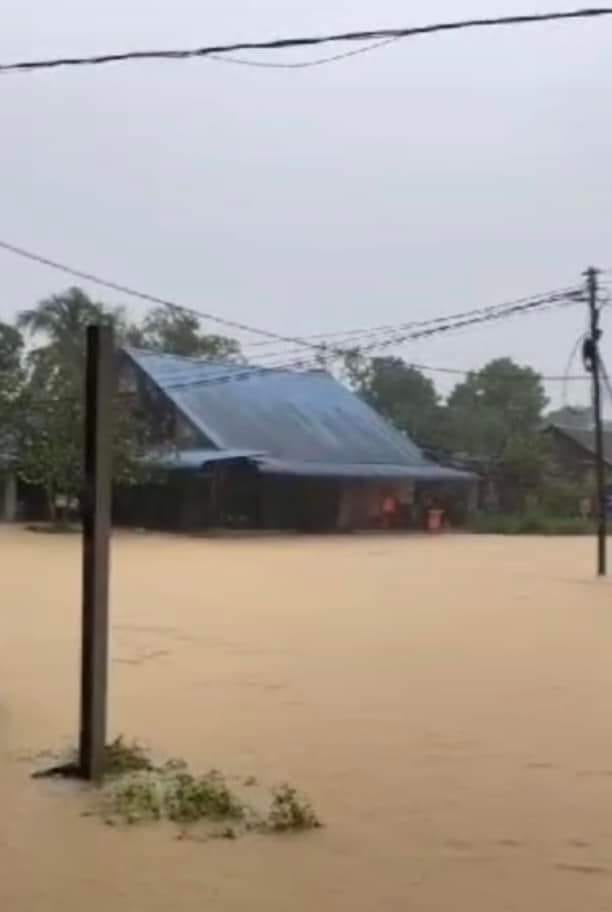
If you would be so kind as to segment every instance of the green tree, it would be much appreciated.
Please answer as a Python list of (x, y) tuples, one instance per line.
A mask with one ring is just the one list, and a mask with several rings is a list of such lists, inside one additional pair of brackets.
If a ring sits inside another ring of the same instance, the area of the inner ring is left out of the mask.
[[(70, 375), (60, 371), (55, 373), (43, 395), (37, 386), (26, 385), (19, 395), (19, 417), (15, 427), (15, 440), (20, 478), (29, 483), (41, 486), (45, 491), (50, 518), (57, 523), (65, 521), (68, 514), (67, 507), (72, 503), (78, 501), (82, 491), (84, 402), (81, 390), (76, 389)], [(132, 404), (116, 395), (113, 405), (113, 480), (118, 483), (134, 483), (144, 474), (140, 465), (147, 441), (144, 421)]]
[(121, 323), (122, 311), (106, 308), (102, 303), (92, 301), (81, 289), (73, 287), (60, 294), (56, 294), (42, 300), (36, 307), (20, 312), (17, 318), (17, 326), (28, 333), (34, 342), (39, 342), (27, 356), (34, 380), (39, 371), (41, 383), (48, 382), (49, 373), (55, 371), (71, 372), (76, 381), (81, 380), (84, 366), (85, 342), (85, 331), (88, 324), (106, 322), (114, 325)]
[(447, 427), (451, 446), (458, 453), (478, 458), (504, 485), (508, 494), (508, 505), (518, 509), (524, 501), (525, 492), (539, 486), (552, 465), (548, 443), (541, 433), (542, 414), (547, 402), (541, 378), (532, 368), (520, 366), (507, 357), (491, 361), (479, 371), (470, 373), (465, 381), (456, 386), (447, 402)]
[[(65, 517), (65, 511), (57, 509), (59, 500), (67, 504), (79, 498), (82, 482), (83, 440), (83, 400), (86, 326), (92, 323), (111, 322), (120, 334), (124, 331), (123, 311), (109, 309), (100, 303), (94, 302), (80, 289), (72, 288), (66, 292), (43, 300), (36, 308), (22, 312), (18, 317), (18, 325), (27, 330), (38, 343), (27, 358), (16, 401), (18, 418), (14, 430), (15, 447), (19, 474), (25, 481), (45, 488), (51, 518), (61, 522)], [(114, 407), (113, 448), (113, 476), (115, 481), (131, 481), (139, 477), (141, 459), (147, 444), (144, 424), (134, 402), (116, 395)]]
[(202, 333), (199, 319), (194, 315), (173, 307), (165, 306), (154, 309), (144, 320), (141, 326), (133, 326), (128, 329), (125, 340), (135, 347), (141, 347), (170, 354), (220, 361), (236, 361), (241, 359), (241, 350), (238, 342), (226, 336)]
[(19, 330), (9, 324), (0, 322), (0, 466), (14, 450), (14, 441), (15, 431), (19, 410), (19, 397), (24, 381), (24, 374), (21, 364), (21, 359), (24, 346), (24, 340)]
[(345, 358), (344, 367), (345, 375), (356, 392), (378, 412), (419, 443), (426, 445), (441, 445), (443, 410), (433, 382), (420, 371), (397, 357), (385, 357), (365, 358), (356, 350)]
[(518, 365), (509, 358), (502, 358), (491, 361), (479, 371), (470, 373), (464, 382), (457, 385), (449, 397), (447, 404), (450, 434), (455, 449), (486, 459), (495, 460), (500, 458), (512, 437), (531, 437), (538, 432), (547, 401), (540, 375), (530, 368)]
[(24, 346), (24, 340), (20, 331), (15, 327), (0, 321), (0, 374), (5, 375), (17, 371), (20, 367), (22, 354)]

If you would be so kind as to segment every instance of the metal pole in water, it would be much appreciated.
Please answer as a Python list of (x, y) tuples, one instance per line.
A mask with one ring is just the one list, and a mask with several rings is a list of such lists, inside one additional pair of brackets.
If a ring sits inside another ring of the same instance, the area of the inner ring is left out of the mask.
[(92, 325), (87, 328), (85, 402), (85, 432), (83, 522), (81, 694), (80, 717), (79, 774), (87, 780), (98, 780), (103, 776), (107, 713), (109, 548), (111, 517), (112, 436), (112, 413), (114, 354), (113, 332), (110, 326)]

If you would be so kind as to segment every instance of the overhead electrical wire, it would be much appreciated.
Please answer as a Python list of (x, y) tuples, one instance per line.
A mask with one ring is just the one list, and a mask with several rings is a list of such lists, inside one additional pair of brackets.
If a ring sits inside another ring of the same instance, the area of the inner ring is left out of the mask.
[[(464, 369), (434, 366), (407, 361), (407, 366), (426, 373), (437, 373), (455, 376), (467, 377), (478, 372), (479, 368)], [(590, 375), (586, 374), (580, 375), (539, 375), (540, 379), (545, 382), (582, 382), (591, 380)]]
[[(481, 314), (494, 314), (525, 303), (530, 303), (536, 300), (548, 303), (580, 301), (584, 299), (584, 292), (580, 287), (571, 286), (537, 295), (533, 295), (500, 304), (476, 308), (465, 311), (419, 321), (413, 321), (368, 329), (348, 331), (340, 343), (336, 341), (336, 334), (299, 337), (303, 339), (322, 339), (319, 343), (322, 353), (331, 356), (338, 351), (344, 356), (358, 350), (363, 352), (365, 346), (381, 348), (394, 344), (398, 336), (402, 340), (405, 333), (414, 329), (437, 326), (450, 320), (458, 320)], [(263, 355), (251, 353), (250, 357), (261, 359), (282, 356), (299, 351), (296, 349), (273, 352), (266, 351)], [(254, 349), (270, 343), (253, 343), (250, 347)], [(330, 338), (335, 342), (331, 346), (323, 339)]]
[(513, 15), (489, 18), (476, 18), (434, 23), (426, 25), (401, 28), (389, 28), (353, 31), (316, 36), (293, 37), (258, 41), (241, 41), (224, 44), (210, 45), (188, 49), (148, 50), (133, 50), (91, 55), (61, 57), (18, 61), (0, 64), (0, 73), (25, 72), (54, 68), (92, 66), (130, 61), (161, 60), (181, 60), (210, 57), (246, 51), (274, 51), (317, 46), (333, 43), (352, 42), (376, 42), (388, 39), (403, 39), (470, 29), (510, 27), (568, 20), (592, 19), (612, 15), (612, 7), (597, 7), (537, 14)]
[[(520, 314), (528, 313), (543, 307), (568, 303), (568, 296), (554, 295), (548, 298), (538, 299), (522, 304), (511, 306), (497, 313), (485, 313), (466, 319), (453, 321), (434, 327), (430, 327), (404, 334), (391, 340), (385, 344), (394, 344), (453, 331), (460, 328), (497, 320)], [(261, 374), (293, 370), (309, 370), (322, 367), (320, 361), (313, 359), (301, 359), (272, 365), (256, 366), (237, 366), (230, 368), (225, 368), (217, 374), (197, 380), (171, 382), (165, 383), (164, 388), (170, 390), (206, 386), (217, 383), (234, 382), (238, 380), (245, 380)], [(372, 346), (365, 346), (359, 350), (360, 355), (374, 348), (380, 349), (380, 343), (373, 343)]]
[(213, 322), (228, 328), (266, 337), (277, 342), (283, 342), (319, 350), (322, 346), (294, 337), (284, 335), (240, 322), (220, 317), (216, 315), (177, 304), (173, 301), (141, 291), (47, 257), (0, 239), (0, 248), (17, 256), (21, 257), (75, 277), (143, 301), (190, 314), (199, 318)]
[[(225, 364), (221, 373), (198, 380), (172, 382), (170, 374), (165, 376), (164, 391), (198, 388), (216, 384), (249, 379), (257, 375), (278, 373), (291, 371), (321, 369), (321, 360), (302, 359), (272, 366), (235, 365), (231, 367)], [(539, 299), (508, 307), (502, 312), (493, 314), (483, 313), (468, 320), (450, 322), (445, 326), (423, 330), (411, 334), (410, 339), (433, 335), (439, 332), (452, 331), (468, 325), (475, 325), (505, 318), (521, 313), (528, 313), (540, 308), (566, 303), (568, 299), (556, 293), (547, 299)], [(465, 376), (478, 372), (479, 368), (465, 369), (438, 367), (406, 361), (408, 367), (423, 371)], [(562, 375), (538, 375), (543, 382), (563, 382), (565, 386), (570, 381), (587, 381), (591, 379), (589, 374), (570, 376), (567, 372)], [(50, 397), (39, 399), (38, 403), (51, 403), (81, 400), (78, 396), (72, 397)], [(210, 368), (212, 363), (196, 358), (185, 358), (193, 361), (195, 366), (206, 364)], [(575, 289), (573, 294), (569, 298), (569, 302), (578, 300)], [(131, 399), (131, 393), (123, 392), (118, 394)], [(149, 351), (150, 356), (159, 356), (157, 351)]]
[[(280, 342), (311, 350), (324, 357), (336, 356), (345, 357), (355, 346), (347, 348), (322, 342), (315, 342), (303, 337), (289, 336), (241, 322), (227, 319), (214, 314), (186, 306), (166, 298), (148, 293), (109, 279), (0, 239), (0, 249), (33, 262), (140, 300), (194, 316), (199, 319), (206, 320), (233, 330), (238, 330), (263, 337), (276, 343)], [(421, 321), (399, 324), (383, 338), (370, 335), (378, 330), (363, 331), (367, 344), (357, 346), (362, 351), (369, 351), (400, 343), (409, 331), (415, 329), (425, 336), (430, 330), (451, 320), (469, 320), (472, 316), (485, 315), (492, 317), (502, 311), (515, 310), (525, 304), (533, 305), (581, 300), (584, 292), (574, 285), (553, 291), (518, 299), (510, 302), (478, 308)], [(281, 353), (284, 357), (295, 352), (294, 348)]]
[[(360, 334), (364, 341), (351, 348), (340, 348), (336, 345), (331, 346), (326, 342), (313, 342), (308, 339), (286, 336), (188, 307), (158, 296), (149, 294), (45, 256), (0, 239), (0, 248), (15, 255), (136, 298), (232, 328), (263, 336), (268, 339), (296, 344), (301, 348), (277, 353), (267, 353), (267, 358), (283, 356), (278, 364), (237, 366), (217, 376), (205, 379), (204, 383), (232, 381), (271, 371), (317, 369), (326, 359), (344, 357), (353, 353), (366, 354), (409, 341), (483, 324), (553, 306), (560, 306), (584, 300), (584, 290), (579, 286), (569, 286), (542, 294), (429, 319), (383, 327), (385, 336), (379, 337), (381, 327), (365, 330), (348, 330), (348, 334)], [(286, 361), (287, 357), (304, 347), (314, 350), (317, 356)], [(453, 369), (433, 369), (450, 373)], [(325, 338), (321, 333), (310, 338)]]
[[(427, 319), (419, 321), (402, 322), (394, 324), (383, 324), (359, 329), (341, 330), (333, 332), (300, 335), (300, 339), (307, 341), (320, 340), (318, 344), (324, 348), (330, 339), (336, 344), (336, 340), (339, 340), (338, 344), (347, 343), (351, 348), (354, 337), (381, 335), (391, 332), (395, 333), (402, 330), (420, 326), (445, 322), (449, 319), (457, 319), (488, 311), (494, 311), (542, 297), (554, 295), (585, 294), (575, 286), (569, 286), (561, 289), (556, 289), (535, 295), (531, 295), (494, 305), (469, 309), (465, 311)], [(276, 342), (268, 339), (245, 344), (249, 349), (257, 349), (276, 344)]]
[(363, 47), (352, 49), (348, 51), (310, 60), (292, 62), (258, 61), (254, 59), (239, 58), (225, 54), (221, 55), (211, 54), (208, 59), (223, 63), (250, 67), (270, 69), (306, 69), (344, 60), (348, 58), (368, 53), (401, 40), (401, 37), (391, 37), (367, 45)]

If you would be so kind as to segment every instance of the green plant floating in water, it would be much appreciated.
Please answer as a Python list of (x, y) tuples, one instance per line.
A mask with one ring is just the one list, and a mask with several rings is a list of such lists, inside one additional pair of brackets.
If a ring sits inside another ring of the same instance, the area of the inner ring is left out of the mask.
[(296, 832), (320, 828), (322, 825), (309, 802), (300, 796), (295, 788), (285, 784), (276, 790), (273, 794), (273, 800), (265, 824), (267, 830), (274, 832)]
[(104, 775), (110, 778), (124, 775), (132, 772), (152, 770), (153, 766), (144, 748), (136, 742), (127, 743), (121, 735), (105, 746), (104, 765)]
[(273, 792), (272, 802), (263, 813), (256, 810), (231, 789), (223, 775), (216, 769), (202, 775), (194, 775), (183, 760), (172, 760), (155, 767), (144, 749), (136, 744), (127, 745), (120, 737), (107, 747), (108, 762), (106, 782), (101, 791), (98, 811), (108, 825), (126, 824), (130, 825), (164, 820), (179, 825), (183, 839), (199, 825), (205, 825), (206, 838), (220, 838), (233, 839), (244, 832), (279, 833), (304, 831), (319, 828), (321, 824), (310, 804), (291, 786), (285, 785)]

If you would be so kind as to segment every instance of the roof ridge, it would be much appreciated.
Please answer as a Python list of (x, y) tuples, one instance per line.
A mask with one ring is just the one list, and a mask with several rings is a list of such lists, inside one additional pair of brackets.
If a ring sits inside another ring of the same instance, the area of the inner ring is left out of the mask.
[(134, 346), (124, 345), (119, 348), (129, 354), (132, 352), (142, 356), (149, 356), (167, 359), (179, 360), (198, 365), (215, 366), (226, 368), (231, 367), (238, 369), (244, 369), (247, 365), (229, 361), (220, 361), (207, 359), (203, 357), (198, 358), (194, 356), (181, 355)]

